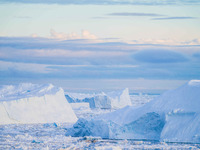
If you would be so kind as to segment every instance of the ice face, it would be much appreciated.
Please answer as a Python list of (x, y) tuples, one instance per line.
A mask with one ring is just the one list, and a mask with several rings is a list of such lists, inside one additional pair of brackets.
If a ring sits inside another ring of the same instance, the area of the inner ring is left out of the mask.
[(70, 105), (67, 101), (64, 95), (64, 91), (60, 88), (55, 87), (51, 84), (42, 85), (32, 84), (19, 84), (21, 85), (13, 86), (3, 86), (0, 90), (0, 96), (1, 94), (0, 101), (0, 124), (7, 124), (20, 123), (24, 124), (35, 123), (41, 123), (62, 122), (66, 122), (73, 123), (77, 121), (77, 118), (72, 109)]
[(166, 118), (166, 123), (163, 130), (162, 129), (161, 138), (162, 141), (173, 142), (188, 142), (199, 143), (200, 141), (200, 125), (199, 127), (200, 121), (200, 115), (199, 113), (189, 112), (177, 112), (173, 113), (169, 113)]
[(73, 126), (73, 128), (69, 129), (68, 130), (66, 134), (67, 136), (71, 135), (70, 136), (76, 137), (93, 136), (99, 136), (103, 138), (109, 138), (109, 131), (108, 124), (105, 122), (101, 120), (95, 120), (87, 121), (86, 119), (82, 119), (82, 118), (78, 120)]
[(165, 120), (164, 116), (158, 114), (154, 112), (150, 112), (152, 113), (148, 113), (136, 120), (130, 123), (123, 125), (123, 130), (121, 130), (121, 133), (117, 133), (117, 136), (115, 136), (119, 139), (141, 139), (154, 140), (158, 140), (160, 139), (160, 135), (164, 126), (165, 122)]

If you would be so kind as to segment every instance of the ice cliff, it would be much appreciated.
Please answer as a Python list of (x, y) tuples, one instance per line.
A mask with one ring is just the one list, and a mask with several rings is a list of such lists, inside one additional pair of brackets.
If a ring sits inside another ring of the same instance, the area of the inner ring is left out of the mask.
[(86, 102), (89, 103), (91, 109), (92, 108), (110, 109), (117, 109), (122, 108), (128, 105), (131, 105), (131, 101), (130, 99), (129, 92), (128, 88), (125, 89), (120, 91), (116, 91), (104, 93), (104, 92), (96, 94), (94, 94), (88, 95), (90, 94), (67, 93), (66, 98), (67, 98), (69, 102), (74, 103)]
[(28, 83), (23, 83), (25, 84), (3, 86), (0, 89), (0, 124), (9, 124), (18, 123), (22, 124), (39, 123), (46, 123), (57, 122), (59, 123), (64, 122), (73, 123), (77, 121), (77, 118), (68, 102), (65, 97), (63, 89), (56, 87), (51, 84), (40, 85)]
[[(173, 142), (187, 142), (200, 143), (200, 84), (200, 80), (192, 80), (184, 85), (174, 90), (168, 91), (163, 94), (150, 102), (140, 107), (136, 108), (132, 106), (128, 106), (111, 113), (101, 115), (91, 120), (78, 120), (74, 127), (67, 131), (66, 135), (78, 136), (89, 135), (96, 136), (100, 136), (104, 138), (119, 139), (147, 139), (164, 141)], [(97, 124), (102, 132), (96, 132), (92, 127)]]

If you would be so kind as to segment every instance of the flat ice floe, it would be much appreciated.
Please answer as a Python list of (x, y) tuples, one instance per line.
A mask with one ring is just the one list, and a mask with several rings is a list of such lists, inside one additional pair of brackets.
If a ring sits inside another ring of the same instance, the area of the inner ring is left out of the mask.
[(18, 123), (22, 124), (39, 123), (51, 123), (55, 122), (60, 123), (65, 122), (69, 123), (73, 123), (77, 121), (77, 118), (66, 98), (65, 98), (63, 89), (56, 87), (51, 84), (40, 85), (28, 83), (24, 83), (24, 84), (4, 86), (0, 88), (0, 124), (13, 124)]
[[(67, 131), (67, 135), (78, 136), (84, 136), (88, 135), (97, 136), (101, 136), (102, 138), (119, 139), (147, 139), (164, 141), (173, 142), (188, 142), (199, 143), (200, 141), (200, 101), (200, 80), (192, 80), (184, 85), (174, 90), (168, 91), (146, 104), (140, 107), (128, 106), (116, 111), (93, 118), (92, 120), (86, 120), (82, 119), (78, 120), (74, 127)], [(99, 126), (101, 132), (94, 130), (95, 126)]]

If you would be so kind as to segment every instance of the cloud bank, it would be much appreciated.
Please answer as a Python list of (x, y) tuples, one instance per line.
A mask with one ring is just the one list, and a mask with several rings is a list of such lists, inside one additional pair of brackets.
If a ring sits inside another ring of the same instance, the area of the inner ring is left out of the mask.
[(118, 1), (114, 0), (27, 0), (29, 1), (21, 0), (1, 0), (1, 3), (23, 3), (44, 4), (57, 4), (64, 5), (62, 4), (68, 5), (72, 4), (77, 5), (88, 5), (92, 4), (93, 5), (198, 5), (200, 4), (199, 0), (161, 0), (163, 1), (159, 0), (116, 0)]
[(121, 12), (117, 13), (111, 13), (106, 15), (113, 16), (131, 16), (146, 17), (154, 17), (163, 16), (165, 15), (150, 13), (136, 13), (124, 12)]
[(73, 32), (69, 34), (67, 34), (63, 32), (56, 32), (55, 30), (51, 29), (50, 32), (51, 38), (56, 39), (63, 40), (67, 40), (82, 39), (86, 39), (91, 40), (89, 39), (93, 40), (98, 39), (97, 36), (96, 37), (93, 33), (92, 35), (88, 30), (82, 30), (81, 35), (77, 34), (78, 33)]
[(137, 60), (138, 61), (144, 62), (147, 63), (173, 63), (186, 62), (187, 60), (187, 58), (182, 54), (177, 52), (166, 50), (144, 50), (137, 52), (134, 56), (133, 54), (133, 58)]
[[(2, 80), (21, 79), (25, 78), (38, 79), (71, 79), (135, 79), (139, 78), (150, 79), (189, 79), (194, 78), (199, 79), (199, 72), (200, 64), (198, 60), (199, 58), (199, 50), (200, 46), (182, 46), (143, 44), (132, 44), (116, 42), (90, 42), (86, 39), (58, 40), (55, 38), (47, 39), (49, 38), (17, 37), (0, 37), (0, 77)], [(87, 33), (82, 34), (86, 37), (91, 35)]]
[(192, 19), (198, 19), (196, 17), (182, 16), (178, 16), (174, 17), (168, 17), (156, 18), (152, 18), (152, 20), (179, 20)]

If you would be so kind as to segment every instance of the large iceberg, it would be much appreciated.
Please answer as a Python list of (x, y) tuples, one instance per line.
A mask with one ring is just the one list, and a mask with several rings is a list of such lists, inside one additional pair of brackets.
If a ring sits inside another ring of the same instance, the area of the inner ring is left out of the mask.
[(89, 103), (91, 109), (92, 108), (110, 109), (117, 109), (122, 108), (128, 105), (131, 105), (131, 101), (128, 88), (125, 89), (121, 91), (116, 91), (104, 93), (104, 92), (97, 94), (90, 94), (92, 95), (86, 94), (68, 93), (66, 96), (66, 97), (70, 103), (74, 103), (85, 102)]
[(125, 89), (121, 91), (116, 91), (105, 93), (107, 94), (103, 93), (99, 94), (95, 96), (94, 97), (90, 102), (90, 106), (91, 108), (95, 108), (112, 109), (117, 109), (122, 108), (128, 105), (131, 105), (131, 99), (130, 101), (129, 91), (127, 87), (126, 89)]
[[(200, 80), (192, 80), (184, 85), (174, 90), (168, 91), (156, 98), (150, 102), (140, 107), (128, 106), (117, 111), (102, 115), (89, 121), (80, 120), (73, 126), (77, 128), (72, 128), (66, 133), (69, 135), (76, 136), (81, 132), (80, 136), (85, 134), (82, 126), (79, 124), (87, 123), (84, 124), (84, 128), (87, 128), (87, 134), (98, 136), (105, 138), (107, 137), (113, 139), (147, 139), (164, 141), (173, 142), (189, 142), (200, 143), (200, 85)], [(98, 122), (102, 122), (102, 126), (101, 128), (102, 132), (98, 135), (94, 130), (90, 129), (90, 127)]]
[(28, 83), (23, 83), (25, 84), (20, 84), (15, 86), (11, 85), (7, 86), (2, 86), (0, 89), (0, 124), (10, 124), (19, 123), (23, 124), (38, 123), (54, 123), (52, 122), (61, 123), (65, 122), (69, 123), (73, 123), (77, 121), (77, 118), (70, 105), (66, 99), (64, 93), (63, 89), (56, 87), (51, 84), (40, 85)]

